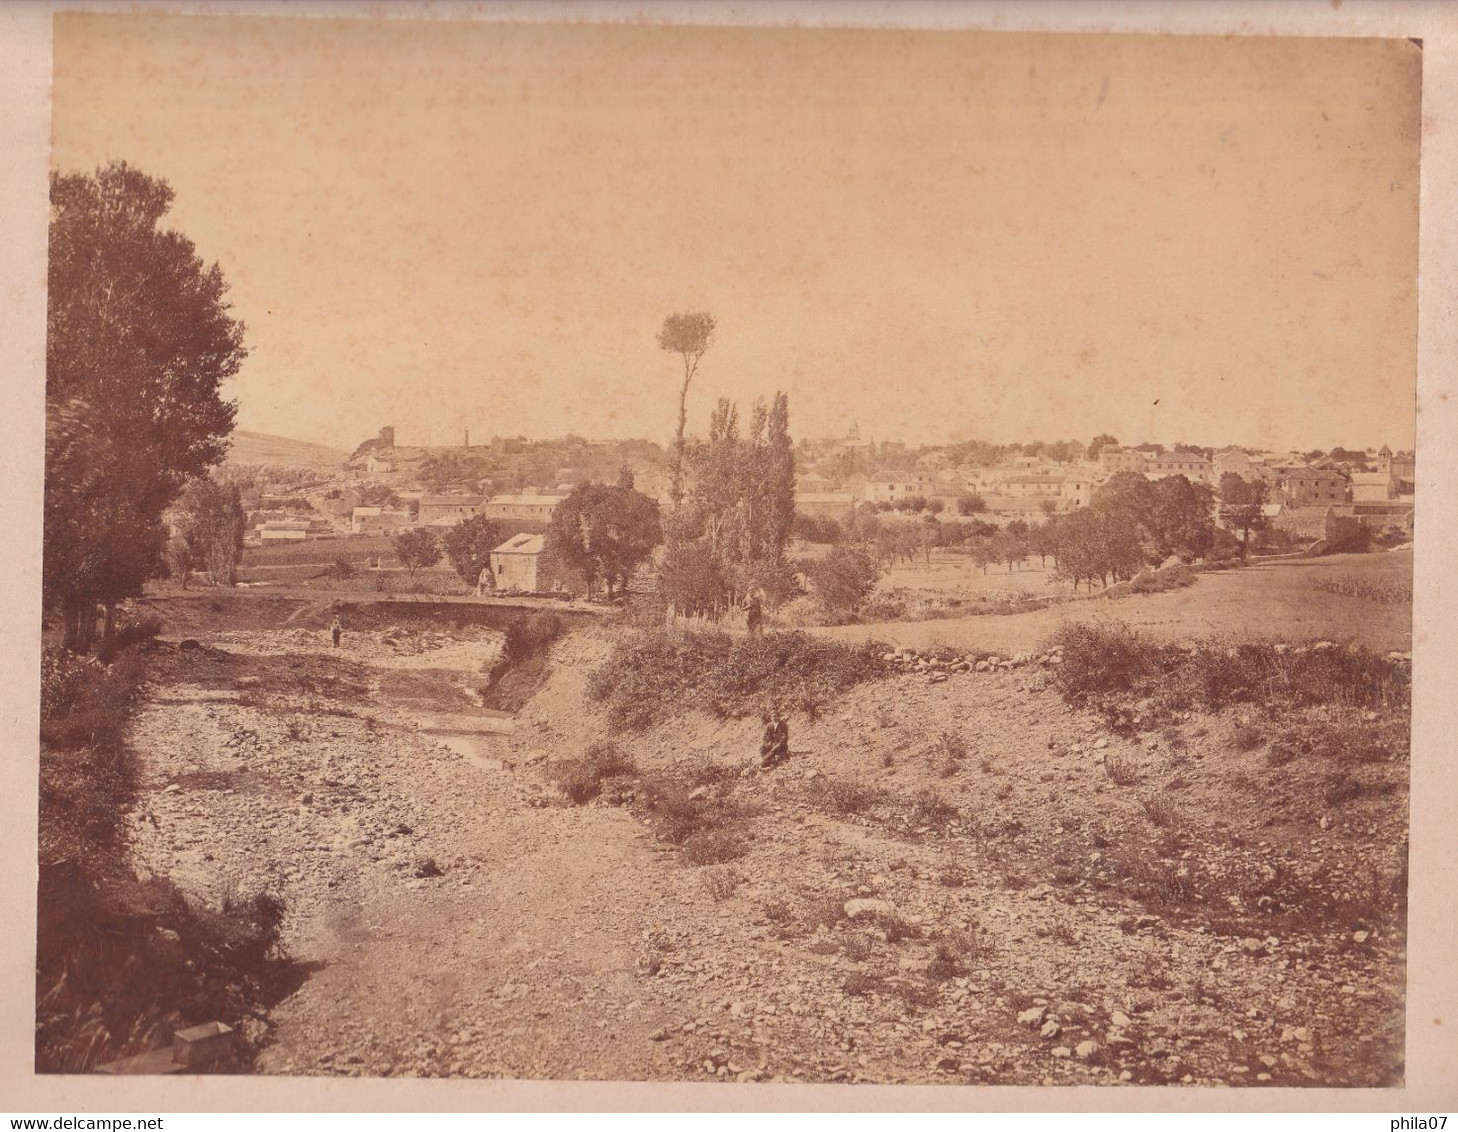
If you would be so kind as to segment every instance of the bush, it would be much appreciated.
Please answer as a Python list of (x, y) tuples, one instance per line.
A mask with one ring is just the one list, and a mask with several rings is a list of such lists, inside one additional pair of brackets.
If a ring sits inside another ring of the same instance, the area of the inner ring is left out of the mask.
[(589, 681), (589, 695), (606, 703), (615, 724), (637, 729), (691, 710), (704, 710), (723, 718), (743, 718), (776, 704), (782, 711), (818, 714), (826, 702), (855, 684), (882, 675), (884, 646), (873, 642), (855, 646), (821, 640), (800, 632), (767, 633), (761, 636), (736, 636), (717, 630), (687, 630), (667, 627), (646, 631), (620, 643)]
[(63, 748), (93, 747), (103, 754), (121, 750), (123, 732), (130, 707), (144, 674), (143, 662), (135, 650), (129, 649), (118, 654), (108, 666), (90, 657), (78, 657), (63, 650), (47, 650), (42, 656), (41, 721), (41, 739), (46, 743)]
[(885, 799), (884, 791), (859, 781), (844, 779), (817, 779), (811, 789), (812, 800), (822, 808), (841, 815), (848, 815), (865, 812)]
[(558, 786), (574, 805), (583, 805), (599, 796), (606, 781), (612, 778), (636, 774), (636, 767), (631, 758), (612, 743), (598, 743), (589, 747), (582, 758), (564, 761), (553, 768), (553, 777)]
[(1188, 647), (1158, 644), (1124, 625), (1079, 624), (1064, 625), (1055, 636), (1065, 656), (1054, 677), (1066, 699), (1120, 715), (1124, 698), (1148, 698), (1162, 710), (1218, 709), (1234, 703), (1280, 701), (1295, 705), (1332, 704), (1367, 707), (1406, 707), (1410, 697), (1411, 674), (1404, 666), (1358, 645), (1340, 646), (1328, 642), (1292, 647), (1261, 641), (1227, 642), (1207, 639)]
[(1309, 585), (1320, 591), (1364, 599), (1381, 604), (1413, 604), (1413, 588), (1411, 582), (1399, 579), (1381, 578), (1358, 574), (1340, 575), (1310, 578)]
[(808, 572), (810, 581), (828, 614), (839, 619), (846, 619), (854, 615), (873, 590), (880, 576), (880, 567), (874, 557), (858, 547), (836, 546), (822, 558), (811, 566)]

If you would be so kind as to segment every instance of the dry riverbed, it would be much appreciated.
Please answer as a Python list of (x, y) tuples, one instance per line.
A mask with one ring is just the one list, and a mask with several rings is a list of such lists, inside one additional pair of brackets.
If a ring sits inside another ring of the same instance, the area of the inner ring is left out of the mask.
[[(211, 904), (268, 887), (288, 902), (287, 947), (311, 972), (299, 990), (252, 1027), (260, 1073), (1000, 1083), (1391, 1084), (1401, 1079), (1404, 937), (1388, 904), (1405, 834), (1406, 746), (1391, 739), (1403, 722), (1355, 715), (1281, 723), (1356, 728), (1387, 754), (1357, 766), (1361, 797), (1325, 802), (1321, 768), (1269, 756), (1279, 726), (1259, 715), (1187, 718), (1152, 736), (1120, 736), (1063, 703), (1039, 668), (960, 674), (938, 683), (907, 673), (856, 688), (817, 722), (794, 721), (790, 765), (758, 773), (754, 725), (696, 717), (618, 740), (640, 771), (591, 804), (572, 807), (553, 783), (559, 766), (610, 731), (583, 694), (587, 674), (606, 653), (601, 629), (558, 643), (547, 684), (514, 721), (482, 709), (478, 691), (501, 638), (488, 630), (354, 632), (336, 652), (318, 631), (287, 628), (200, 634), (201, 647), (161, 652), (132, 739), (143, 764), (143, 794), (132, 822), (136, 860)], [(734, 808), (744, 855), (699, 868), (657, 831), (643, 805), (648, 776), (680, 780), (701, 806)], [(946, 734), (958, 735), (964, 752), (948, 761)], [(1145, 799), (1167, 797), (1154, 824)]]

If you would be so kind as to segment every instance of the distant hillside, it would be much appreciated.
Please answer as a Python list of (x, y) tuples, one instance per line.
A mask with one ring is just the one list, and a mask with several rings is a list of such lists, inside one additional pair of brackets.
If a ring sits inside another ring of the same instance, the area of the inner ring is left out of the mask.
[(349, 456), (347, 452), (318, 444), (236, 429), (231, 435), (232, 445), (225, 462), (234, 465), (263, 465), (325, 469), (331, 470), (338, 469)]

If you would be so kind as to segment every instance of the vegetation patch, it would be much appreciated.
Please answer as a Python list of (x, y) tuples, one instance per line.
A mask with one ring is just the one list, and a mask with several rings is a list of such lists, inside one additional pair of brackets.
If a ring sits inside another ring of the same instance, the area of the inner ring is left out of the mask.
[(1320, 591), (1367, 600), (1380, 604), (1409, 605), (1413, 602), (1413, 591), (1411, 582), (1393, 578), (1378, 577), (1366, 574), (1342, 574), (1313, 577), (1309, 583), (1311, 587)]
[(657, 628), (622, 641), (590, 680), (589, 694), (607, 705), (615, 724), (638, 729), (697, 708), (722, 718), (738, 718), (759, 713), (770, 707), (816, 715), (834, 698), (857, 683), (883, 675), (885, 646), (872, 642), (854, 646), (822, 640), (801, 632), (740, 636), (717, 630)]
[(584, 805), (601, 795), (605, 784), (616, 778), (636, 775), (636, 767), (632, 759), (612, 743), (598, 743), (589, 747), (582, 758), (563, 761), (554, 765), (551, 778), (574, 805)]
[[(277, 896), (262, 891), (243, 899), (232, 893), (215, 910), (190, 902), (165, 878), (138, 881), (127, 864), (124, 816), (137, 799), (136, 762), (123, 739), (129, 711), (145, 673), (144, 657), (134, 648), (123, 650), (110, 665), (60, 652), (43, 657), (36, 994), (36, 1067), (39, 1072), (86, 1072), (107, 1061), (167, 1045), (176, 1029), (215, 1020), (237, 1027), (248, 1018), (264, 1023), (266, 1009), (297, 986), (299, 970), (278, 945), (286, 907)], [(250, 1052), (246, 1044), (239, 1051), (244, 1063)]]
[(1409, 703), (1411, 678), (1406, 666), (1358, 645), (1339, 645), (1328, 642), (1294, 646), (1258, 641), (1205, 640), (1188, 647), (1159, 643), (1125, 625), (1074, 623), (1061, 627), (1055, 637), (1065, 659), (1053, 676), (1066, 699), (1123, 717), (1129, 700), (1146, 699), (1151, 707), (1167, 712), (1201, 708), (1217, 710), (1234, 703), (1337, 704), (1360, 707), (1399, 708)]

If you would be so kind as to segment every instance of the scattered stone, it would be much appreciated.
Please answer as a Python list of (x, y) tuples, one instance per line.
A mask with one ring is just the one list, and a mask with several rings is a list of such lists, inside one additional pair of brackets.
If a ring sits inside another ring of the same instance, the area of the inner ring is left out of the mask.
[(1083, 1060), (1087, 1060), (1094, 1056), (1100, 1048), (1098, 1042), (1090, 1039), (1080, 1042), (1075, 1048), (1075, 1054), (1078, 1059)]
[(1111, 1015), (1110, 1021), (1112, 1026), (1119, 1029), (1127, 1029), (1132, 1025), (1132, 1021), (1126, 1014), (1116, 1009)]
[(1046, 1008), (1042, 1006), (1035, 1006), (1020, 1012), (1017, 1016), (1018, 1023), (1029, 1028), (1037, 1028), (1041, 1026), (1046, 1016)]
[(1072, 1057), (1072, 1050), (1068, 1047), (1062, 1046), (1051, 1049), (1051, 1056), (1055, 1058), (1066, 1059)]
[(1056, 1037), (1059, 1033), (1061, 1028), (1055, 1020), (1050, 1019), (1042, 1024), (1039, 1035), (1046, 1039), (1050, 1039)]
[(863, 897), (847, 900), (844, 906), (844, 912), (847, 918), (854, 920), (867, 918), (886, 917), (894, 917), (897, 912), (896, 905), (890, 901), (876, 898)]

